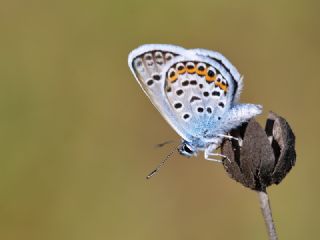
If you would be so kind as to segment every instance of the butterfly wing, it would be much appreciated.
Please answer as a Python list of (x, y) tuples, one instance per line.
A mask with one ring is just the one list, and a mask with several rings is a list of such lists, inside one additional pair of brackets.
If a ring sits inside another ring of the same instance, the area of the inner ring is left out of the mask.
[(179, 56), (188, 54), (186, 49), (177, 46), (161, 44), (148, 44), (140, 46), (129, 54), (128, 61), (129, 66), (133, 74), (140, 85), (153, 104), (176, 132), (185, 140), (190, 140), (192, 136), (190, 136), (184, 128), (180, 125), (174, 112), (169, 102), (165, 93), (165, 74), (166, 65), (170, 64)]
[[(203, 138), (210, 130), (222, 117), (225, 111), (229, 109), (235, 92), (233, 79), (229, 71), (219, 62), (200, 54), (195, 54), (194, 50), (188, 50), (170, 45), (144, 45), (133, 51), (129, 56), (129, 65), (132, 71), (139, 83), (150, 99), (164, 117), (180, 136), (186, 140), (190, 140), (196, 138)], [(167, 60), (166, 56), (170, 56)]]
[(207, 57), (220, 64), (230, 75), (234, 85), (235, 85), (234, 90), (234, 97), (233, 101), (238, 103), (240, 96), (243, 86), (243, 79), (239, 72), (238, 71), (227, 58), (224, 57), (221, 53), (205, 49), (192, 49), (196, 54)]
[[(165, 94), (179, 125), (186, 129), (191, 136), (205, 141), (205, 138), (212, 138), (214, 128), (219, 125), (224, 116), (224, 113), (229, 110), (233, 99), (234, 86), (231, 75), (226, 71), (222, 65), (206, 57), (198, 55), (186, 55), (178, 57), (164, 69), (165, 73)], [(194, 53), (191, 49), (190, 52)]]
[(212, 126), (214, 126), (208, 132), (207, 137), (208, 139), (222, 133), (229, 132), (231, 129), (236, 127), (262, 112), (262, 106), (253, 104), (242, 104), (238, 103), (243, 86), (243, 78), (235, 67), (231, 63), (228, 59), (227, 59), (221, 54), (217, 52), (209, 50), (203, 49), (192, 49), (192, 51), (198, 55), (209, 58), (220, 65), (224, 70), (230, 78), (229, 79), (230, 83), (233, 87), (232, 88), (232, 94), (229, 96), (230, 100), (230, 106), (223, 118), (220, 122), (214, 122)]

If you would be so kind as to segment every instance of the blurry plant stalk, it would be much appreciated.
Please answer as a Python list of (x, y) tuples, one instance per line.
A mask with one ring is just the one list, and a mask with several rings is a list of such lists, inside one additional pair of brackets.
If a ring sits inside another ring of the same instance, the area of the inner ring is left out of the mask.
[(266, 188), (271, 185), (280, 183), (295, 164), (296, 157), (295, 146), (295, 137), (289, 125), (285, 119), (270, 111), (266, 124), (265, 130), (253, 119), (234, 130), (230, 134), (239, 140), (226, 140), (222, 145), (222, 154), (229, 158), (223, 160), (223, 166), (230, 177), (240, 183), (244, 186), (258, 192), (260, 201), (260, 205), (268, 231), (269, 239), (278, 239), (272, 217), (272, 214)]

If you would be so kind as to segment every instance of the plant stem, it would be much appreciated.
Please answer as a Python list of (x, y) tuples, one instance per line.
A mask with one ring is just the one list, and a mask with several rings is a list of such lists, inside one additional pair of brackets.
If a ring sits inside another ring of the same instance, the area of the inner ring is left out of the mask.
[(263, 215), (268, 232), (269, 238), (271, 240), (277, 240), (278, 238), (276, 231), (275, 226), (273, 221), (271, 208), (268, 195), (266, 191), (259, 191), (258, 193), (259, 197), (261, 210)]

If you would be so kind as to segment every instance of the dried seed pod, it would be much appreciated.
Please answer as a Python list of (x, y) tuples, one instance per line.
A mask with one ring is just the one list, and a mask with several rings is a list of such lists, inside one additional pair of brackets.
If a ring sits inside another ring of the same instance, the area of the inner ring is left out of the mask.
[(295, 144), (295, 136), (291, 128), (286, 120), (270, 111), (266, 126), (266, 132), (269, 138), (275, 154), (277, 162), (273, 172), (272, 179), (272, 183), (279, 184), (282, 180), (295, 164), (296, 159)]
[(227, 172), (231, 177), (245, 186), (254, 190), (263, 191), (269, 186), (274, 183), (279, 184), (295, 163), (296, 154), (295, 151), (295, 137), (289, 125), (284, 118), (280, 117), (273, 113), (270, 113), (267, 122), (265, 131), (254, 119), (229, 133), (240, 140), (226, 140), (222, 145), (222, 154), (228, 157), (230, 160), (224, 159), (223, 164)]

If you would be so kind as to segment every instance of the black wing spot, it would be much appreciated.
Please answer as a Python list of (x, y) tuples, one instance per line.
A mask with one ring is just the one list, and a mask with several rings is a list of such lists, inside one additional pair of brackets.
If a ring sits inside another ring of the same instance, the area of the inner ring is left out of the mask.
[(220, 92), (216, 91), (213, 91), (212, 94), (212, 96), (220, 96)]
[(169, 74), (169, 77), (172, 78), (174, 77), (176, 73), (175, 72), (173, 69)]
[(190, 116), (189, 114), (184, 114), (183, 117), (184, 119), (188, 119)]
[(218, 117), (218, 120), (221, 120), (221, 117)]
[(176, 92), (177, 95), (179, 96), (183, 94), (183, 90), (182, 89), (178, 89)]
[(205, 70), (204, 66), (200, 65), (198, 68), (198, 70), (203, 71)]
[(200, 107), (196, 110), (199, 112), (203, 112), (205, 110), (201, 107)]
[(189, 85), (189, 81), (187, 80), (186, 80), (182, 82), (182, 86), (188, 86)]
[(211, 70), (209, 70), (207, 74), (208, 74), (209, 77), (212, 77), (216, 74)]
[(206, 109), (209, 114), (213, 113), (212, 112), (212, 109), (210, 107), (206, 107), (208, 108)]
[(154, 74), (153, 77), (154, 80), (159, 81), (161, 77), (159, 74)]
[(190, 103), (195, 102), (193, 101), (202, 100), (200, 98), (196, 96), (192, 96), (191, 100), (190, 98)]
[(194, 65), (192, 64), (188, 64), (187, 67), (189, 69), (193, 69), (194, 67)]
[(180, 103), (175, 103), (174, 106), (176, 109), (182, 108), (182, 104)]
[(199, 84), (200, 89), (204, 88), (203, 87), (203, 84)]
[(203, 95), (206, 97), (210, 96), (209, 95), (209, 92), (205, 91), (204, 93), (203, 91)]
[(192, 85), (197, 85), (197, 81), (195, 80), (191, 80), (190, 83)]
[(147, 81), (147, 85), (150, 86), (155, 82), (151, 79)]
[(184, 69), (184, 65), (179, 65), (177, 69), (179, 70), (177, 71), (182, 71)]
[(169, 91), (170, 93), (172, 89), (170, 88), (172, 87), (167, 87), (166, 91), (169, 93)]
[(224, 103), (221, 102), (220, 101), (218, 105), (223, 108), (224, 108)]

